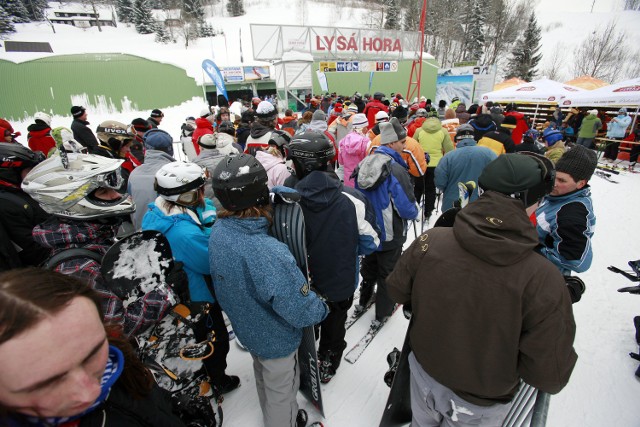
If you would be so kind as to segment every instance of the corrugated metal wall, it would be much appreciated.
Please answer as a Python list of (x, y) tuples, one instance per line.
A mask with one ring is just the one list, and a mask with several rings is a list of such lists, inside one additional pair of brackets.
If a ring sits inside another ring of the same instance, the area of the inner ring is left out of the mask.
[(67, 116), (72, 105), (83, 105), (89, 107), (94, 111), (121, 111), (128, 105), (137, 110), (147, 110), (176, 105), (202, 94), (201, 88), (197, 86), (195, 80), (187, 76), (185, 71), (175, 66), (152, 61), (136, 56), (121, 54), (83, 54), (55, 56), (17, 64), (0, 59), (0, 117), (5, 117), (10, 120), (19, 120), (38, 111), (44, 111)]

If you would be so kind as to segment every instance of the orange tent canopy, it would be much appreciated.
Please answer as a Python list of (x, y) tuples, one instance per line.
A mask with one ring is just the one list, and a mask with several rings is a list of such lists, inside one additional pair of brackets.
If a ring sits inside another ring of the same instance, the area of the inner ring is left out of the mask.
[(570, 85), (579, 87), (586, 90), (592, 90), (600, 88), (609, 85), (609, 83), (596, 78), (590, 76), (584, 75), (571, 80), (564, 83)]
[(502, 82), (495, 84), (493, 88), (493, 91), (501, 90), (506, 88), (524, 83), (526, 83), (526, 81), (516, 77), (513, 77)]

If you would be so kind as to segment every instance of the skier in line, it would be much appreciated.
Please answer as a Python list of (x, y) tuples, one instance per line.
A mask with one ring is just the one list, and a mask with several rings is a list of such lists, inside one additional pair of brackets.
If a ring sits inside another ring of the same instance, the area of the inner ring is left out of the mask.
[(321, 322), (328, 314), (328, 308), (309, 286), (288, 247), (268, 234), (272, 219), (266, 171), (252, 155), (227, 156), (216, 168), (212, 177), (214, 193), (223, 206), (213, 227), (209, 242), (209, 265), (217, 298), (234, 327), (234, 331), (252, 355), (257, 390), (265, 427), (305, 427), (304, 410), (298, 411), (296, 396), (300, 383), (297, 350), (301, 342), (303, 328)]
[(553, 164), (541, 156), (505, 153), (485, 167), (478, 184), (484, 191), (480, 198), (459, 212), (453, 227), (433, 228), (418, 238), (402, 256), (388, 279), (389, 293), (393, 300), (412, 307), (412, 322), (409, 332), (412, 351), (410, 355), (412, 426), (501, 425), (519, 388), (520, 379), (547, 393), (558, 393), (567, 383), (577, 359), (573, 346), (575, 327), (570, 298), (562, 276), (552, 264), (534, 252), (539, 240), (527, 216), (527, 210), (552, 189), (554, 180)]
[(373, 205), (376, 215), (376, 222), (381, 231), (380, 245), (377, 251), (364, 257), (361, 269), (362, 281), (358, 310), (364, 309), (373, 297), (374, 288), (377, 283), (375, 322), (383, 323), (393, 312), (394, 304), (387, 294), (386, 279), (402, 252), (402, 246), (406, 240), (408, 221), (416, 218), (419, 212), (408, 171), (408, 166), (401, 156), (405, 143), (406, 133), (395, 117), (388, 122), (380, 124), (381, 147), (361, 161), (356, 171), (356, 186)]
[(216, 210), (211, 200), (204, 197), (204, 186), (206, 182), (206, 170), (194, 163), (176, 161), (165, 165), (156, 173), (154, 188), (158, 191), (158, 196), (142, 219), (142, 230), (155, 230), (160, 232), (168, 239), (175, 260), (183, 263), (188, 279), (191, 310), (197, 312), (204, 311), (199, 307), (205, 306), (207, 314), (193, 326), (195, 338), (199, 342), (206, 340), (211, 330), (214, 334), (215, 350), (211, 356), (203, 360), (204, 365), (213, 385), (224, 395), (240, 386), (239, 376), (230, 376), (225, 373), (227, 365), (226, 358), (229, 351), (229, 338), (220, 307), (210, 287), (208, 247), (208, 241), (212, 226), (216, 218)]
[(74, 119), (73, 120), (70, 127), (73, 133), (74, 139), (82, 145), (87, 148), (89, 153), (92, 153), (93, 148), (98, 146), (98, 141), (96, 137), (89, 127), (88, 125), (90, 124), (87, 120), (88, 114), (86, 110), (83, 106), (73, 106), (70, 111)]
[(22, 190), (21, 185), (23, 179), (33, 167), (45, 159), (41, 152), (34, 152), (20, 144), (8, 144), (0, 143), (0, 236), (0, 271), (29, 266), (36, 266), (49, 257), (50, 251), (36, 243), (32, 236), (32, 230), (34, 226), (47, 220), (49, 216), (34, 199)]
[(0, 426), (63, 426), (96, 425), (131, 427), (152, 425), (159, 427), (183, 427), (184, 423), (172, 412), (171, 401), (160, 391), (148, 369), (138, 360), (130, 343), (113, 327), (103, 325), (101, 314), (101, 298), (80, 280), (42, 269), (30, 268), (7, 271), (0, 275), (0, 311), (3, 315), (0, 339), (0, 357), (6, 370), (0, 383)]
[(580, 145), (576, 145), (564, 153), (556, 163), (556, 175), (554, 188), (542, 201), (536, 211), (537, 229), (540, 244), (538, 251), (555, 265), (565, 275), (570, 275), (572, 270), (579, 273), (589, 269), (592, 261), (592, 247), (591, 243), (596, 221), (588, 182), (596, 169), (597, 157), (594, 151)]
[[(37, 201), (52, 217), (33, 228), (33, 237), (40, 245), (51, 249), (53, 256), (70, 248), (84, 248), (103, 256), (111, 245), (118, 229), (135, 209), (135, 205), (128, 194), (121, 194), (114, 190), (120, 187), (122, 179), (118, 173), (122, 161), (89, 154), (68, 153), (69, 167), (65, 168), (59, 155), (55, 155), (34, 167), (24, 179), (22, 185), (23, 190)], [(80, 278), (100, 295), (105, 323), (121, 325), (126, 336), (131, 336), (143, 331), (164, 316), (178, 293), (169, 288), (155, 290), (125, 307), (122, 300), (112, 290), (101, 275), (99, 263), (87, 256), (63, 261), (55, 267), (56, 271)], [(75, 179), (69, 180), (69, 175)]]
[(342, 184), (336, 174), (329, 170), (328, 166), (335, 153), (332, 144), (324, 134), (315, 132), (307, 132), (294, 137), (288, 149), (298, 180), (294, 187), (302, 196), (300, 204), (304, 213), (306, 228), (306, 244), (309, 261), (309, 270), (314, 290), (325, 298), (330, 310), (329, 315), (319, 324), (320, 338), (318, 354), (321, 382), (328, 383), (336, 373), (347, 344), (345, 340), (347, 313), (353, 302), (353, 295), (358, 285), (359, 255), (367, 255), (376, 250), (380, 242), (375, 216), (371, 205), (361, 192)]

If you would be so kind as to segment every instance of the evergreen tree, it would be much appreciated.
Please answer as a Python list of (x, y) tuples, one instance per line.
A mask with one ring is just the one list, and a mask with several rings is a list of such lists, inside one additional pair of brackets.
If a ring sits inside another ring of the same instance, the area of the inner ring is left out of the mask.
[(0, 8), (0, 39), (4, 35), (10, 33), (15, 33), (16, 31), (12, 18), (4, 9), (1, 5)]
[(526, 28), (522, 36), (518, 40), (512, 52), (512, 57), (508, 64), (507, 77), (517, 77), (530, 82), (537, 74), (536, 68), (542, 57), (539, 53), (540, 50), (541, 30), (538, 25), (534, 12), (530, 17)]
[(198, 35), (200, 38), (213, 37), (217, 35), (216, 31), (211, 24), (209, 24), (203, 21), (199, 24), (198, 29)]
[(129, 23), (134, 21), (134, 14), (133, 9), (134, 11), (132, 0), (116, 0), (116, 11), (118, 16), (118, 20), (125, 23)]
[(484, 1), (480, 0), (471, 0), (468, 7), (467, 24), (465, 39), (466, 43), (465, 48), (465, 60), (471, 60), (480, 61), (482, 57), (485, 42), (484, 35), (484, 27), (486, 18)]
[(24, 0), (24, 4), (27, 10), (29, 19), (32, 21), (43, 21), (45, 18), (45, 10), (48, 6), (47, 0)]
[(155, 29), (155, 42), (164, 44), (168, 44), (171, 40), (171, 37), (164, 24), (162, 23), (156, 22)]
[(391, 29), (391, 30), (400, 28), (400, 8), (397, 0), (385, 0), (386, 12), (386, 17), (384, 25), (384, 29)]
[(228, 0), (227, 5), (226, 7), (231, 16), (235, 17), (244, 15), (245, 13), (243, 2), (243, 0)]
[(422, 4), (422, 0), (409, 0), (408, 7), (404, 14), (403, 19), (403, 23), (402, 27), (404, 31), (420, 31), (419, 25), (421, 16)]
[(201, 0), (183, 0), (183, 4), (182, 7), (185, 19), (192, 20), (197, 22), (203, 19), (205, 14), (203, 5)]
[(23, 23), (30, 22), (29, 13), (22, 0), (0, 0), (0, 5), (12, 19), (14, 23)]
[(137, 32), (141, 34), (150, 34), (154, 32), (155, 22), (151, 10), (148, 5), (148, 0), (135, 0), (133, 6), (133, 22), (135, 26)]

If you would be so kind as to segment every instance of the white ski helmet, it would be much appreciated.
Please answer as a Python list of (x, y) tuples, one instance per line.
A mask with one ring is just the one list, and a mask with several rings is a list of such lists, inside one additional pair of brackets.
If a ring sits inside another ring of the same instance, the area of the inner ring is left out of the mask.
[(175, 161), (164, 165), (155, 173), (155, 179), (154, 188), (163, 199), (170, 201), (183, 206), (193, 206), (197, 204), (199, 199), (197, 192), (199, 188), (203, 187), (207, 179), (206, 170), (195, 163)]
[(48, 126), (49, 126), (50, 128), (52, 119), (50, 115), (46, 113), (42, 112), (38, 112), (34, 114), (34, 120), (39, 120), (43, 122)]
[(115, 200), (105, 200), (96, 198), (94, 194), (96, 189), (103, 188), (119, 189), (123, 182), (120, 173), (120, 167), (123, 161), (90, 154), (74, 153), (68, 153), (68, 168), (64, 167), (61, 155), (55, 155), (39, 164), (30, 171), (24, 179), (22, 185), (23, 190), (36, 200), (46, 212), (57, 216), (78, 219), (91, 219), (116, 216), (135, 212), (135, 205), (127, 193)]

